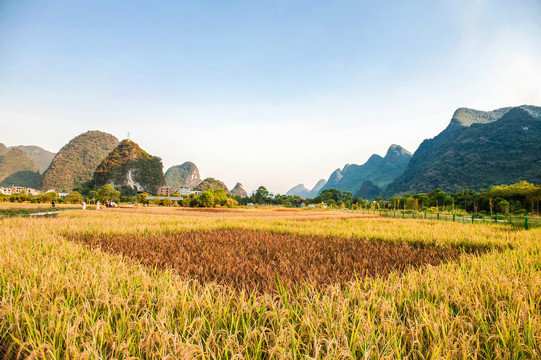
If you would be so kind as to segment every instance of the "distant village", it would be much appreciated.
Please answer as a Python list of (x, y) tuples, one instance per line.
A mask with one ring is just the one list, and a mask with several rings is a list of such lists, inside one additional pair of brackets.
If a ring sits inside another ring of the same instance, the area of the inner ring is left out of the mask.
[[(42, 191), (32, 188), (12, 185), (11, 187), (0, 187), (0, 194), (7, 195), (19, 195), (23, 191), (26, 195), (33, 196), (57, 191), (55, 189), (51, 189), (44, 191)], [(158, 193), (157, 191), (159, 197), (170, 197), (174, 195), (188, 196), (194, 194), (198, 196), (201, 194), (201, 191), (195, 191), (188, 187), (182, 187), (176, 191), (171, 187), (167, 186), (163, 186), (158, 188)], [(66, 191), (61, 191), (57, 192), (57, 197), (67, 197), (70, 193)]]
[(172, 188), (173, 187), (167, 186), (161, 186), (163, 187), (159, 187), (157, 192), (159, 195), (163, 195), (169, 197), (173, 195), (173, 194), (177, 194), (185, 196), (190, 196), (188, 195), (194, 194), (198, 196), (203, 192), (199, 191), (195, 191), (188, 187), (182, 187), (177, 191)]
[[(14, 185), (10, 187), (0, 187), (0, 194), (7, 195), (18, 195), (22, 193), (20, 192), (25, 192), (27, 195), (34, 196), (51, 192), (55, 192), (55, 189), (51, 189), (44, 191), (40, 191), (36, 189), (32, 188), (17, 186)], [(59, 191), (61, 192), (57, 192), (57, 196), (60, 197), (65, 197), (69, 195), (69, 192), (63, 191)]]

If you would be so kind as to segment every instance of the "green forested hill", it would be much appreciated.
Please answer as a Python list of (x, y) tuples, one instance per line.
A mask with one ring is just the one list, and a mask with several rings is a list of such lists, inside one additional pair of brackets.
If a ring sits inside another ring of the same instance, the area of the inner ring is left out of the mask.
[(13, 185), (18, 186), (22, 186), (35, 188), (39, 183), (40, 176), (38, 164), (20, 147), (11, 147), (0, 160), (0, 186), (4, 186), (8, 187)]
[(139, 145), (130, 140), (123, 140), (99, 165), (96, 169), (92, 182), (93, 186), (97, 188), (101, 187), (106, 184), (111, 184), (117, 187), (121, 187), (126, 186), (134, 188), (138, 191), (142, 191), (156, 194), (158, 187), (165, 185), (165, 181), (163, 173), (163, 166), (160, 158), (149, 154), (138, 146)]
[(100, 163), (119, 143), (117, 138), (110, 134), (99, 131), (89, 131), (74, 138), (59, 151), (44, 174), (41, 185), (42, 189), (70, 190), (82, 184), (91, 179), (96, 168)]
[(522, 180), (535, 183), (541, 183), (541, 107), (522, 106), (514, 108), (505, 108), (486, 113), (469, 109), (457, 109), (449, 126), (435, 138), (424, 141), (415, 153), (402, 175), (387, 187), (385, 192), (387, 196), (402, 193), (417, 193), (428, 192), (438, 188), (447, 191), (454, 192), (464, 188), (480, 189), (499, 184), (511, 184)]
[(221, 181), (213, 178), (207, 178), (204, 180), (198, 185), (194, 188), (194, 190), (199, 191), (211, 190), (222, 189), (226, 194), (230, 194), (230, 192), (226, 185)]
[(185, 187), (192, 188), (196, 186), (201, 183), (200, 173), (197, 167), (194, 163), (188, 161), (180, 165), (173, 166), (168, 169), (165, 174), (165, 179), (167, 186), (171, 187), (174, 191), (178, 191), (180, 188)]

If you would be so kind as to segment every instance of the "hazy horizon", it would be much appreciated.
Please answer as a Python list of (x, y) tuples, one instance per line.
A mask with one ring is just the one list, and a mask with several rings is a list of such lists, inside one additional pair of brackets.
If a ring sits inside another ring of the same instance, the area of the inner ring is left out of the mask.
[(198, 166), (202, 177), (215, 177), (231, 188), (240, 181), (248, 192), (263, 184), (272, 192), (283, 193), (301, 182), (309, 189), (320, 179), (348, 163), (363, 164), (374, 153), (384, 156), (390, 144), (398, 144), (413, 153), (424, 139), (434, 137), (447, 126), (456, 108), (465, 107), (487, 111), (509, 106), (541, 105), (541, 48), (537, 45), (541, 36), (541, 3), (531, 0), (514, 3), (506, 1), (425, 1), (372, 3), (361, 1), (296, 1), (204, 3), (166, 1), (154, 6), (140, 0), (114, 4), (100, 0), (84, 4), (58, 0), (39, 3), (7, 0), (0, 4), (0, 117), (2, 128), (0, 142), (8, 145), (37, 145), (55, 153), (72, 138), (90, 129), (109, 132), (121, 140), (129, 136), (150, 154), (163, 158), (164, 170), (190, 160)]

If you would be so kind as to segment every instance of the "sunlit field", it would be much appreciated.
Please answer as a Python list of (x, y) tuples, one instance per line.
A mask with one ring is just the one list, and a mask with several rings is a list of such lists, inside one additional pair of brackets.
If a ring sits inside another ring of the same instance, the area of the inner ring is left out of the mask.
[(136, 207), (99, 210), (69, 210), (52, 217), (7, 217), (0, 219), (0, 353), (6, 358), (30, 358), (237, 359), (330, 358), (334, 359), (387, 358), (437, 359), (442, 358), (541, 358), (541, 229), (519, 230), (504, 226), (387, 218), (352, 213), (281, 209), (196, 209), (153, 207)]

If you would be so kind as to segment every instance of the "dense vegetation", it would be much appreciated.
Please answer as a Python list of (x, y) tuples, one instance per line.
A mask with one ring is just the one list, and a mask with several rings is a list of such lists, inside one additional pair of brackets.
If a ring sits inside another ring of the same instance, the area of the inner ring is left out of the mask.
[(41, 185), (42, 190), (56, 189), (57, 191), (66, 190), (68, 191), (78, 186), (91, 179), (96, 168), (100, 163), (118, 144), (118, 140), (112, 135), (98, 131), (89, 131), (74, 138), (59, 151), (54, 158), (50, 166), (44, 174)]
[(0, 186), (10, 187), (14, 185), (23, 187), (32, 188), (37, 188), (39, 185), (42, 177), (39, 172), (29, 171), (18, 171), (5, 178), (0, 184)]
[(186, 162), (181, 165), (172, 166), (166, 171), (165, 175), (165, 179), (166, 185), (177, 191), (181, 188), (185, 187), (192, 188), (200, 184), (202, 180), (201, 180), (198, 168), (194, 163), (190, 162)]
[[(541, 185), (536, 185), (525, 182), (520, 182), (515, 184), (494, 186), (480, 191), (471, 190), (462, 190), (455, 193), (448, 193), (438, 189), (428, 193), (406, 194), (385, 199), (379, 195), (374, 201), (357, 197), (350, 192), (333, 189), (325, 189), (317, 197), (305, 199), (301, 202), (307, 205), (313, 204), (342, 207), (346, 208), (383, 209), (400, 209), (424, 211), (429, 210), (455, 212), (461, 212), (489, 214), (497, 212), (504, 214), (515, 213), (513, 214), (539, 213), (541, 209)], [(234, 197), (242, 205), (249, 203), (275, 205), (295, 205), (295, 201), (302, 199), (297, 196), (290, 196), (270, 193), (265, 187), (261, 186), (250, 197)]]
[(460, 113), (459, 119), (454, 118), (448, 128), (434, 138), (423, 142), (413, 156), (404, 173), (391, 184), (385, 191), (386, 196), (401, 193), (418, 193), (430, 191), (437, 188), (447, 191), (457, 192), (462, 189), (481, 189), (500, 184), (509, 184), (523, 180), (541, 184), (541, 107), (512, 108), (496, 121), (491, 121), (492, 117), (477, 119), (469, 119), (467, 115)]
[(14, 147), (9, 149), (0, 160), (0, 186), (4, 186), (9, 187), (13, 185), (29, 187), (36, 187), (39, 183), (40, 176), (39, 173), (39, 166), (24, 150), (19, 147)]
[(91, 182), (95, 189), (111, 183), (114, 187), (120, 187), (125, 186), (134, 188), (139, 192), (143, 191), (156, 194), (159, 186), (165, 185), (163, 170), (163, 166), (160, 158), (155, 156), (150, 155), (131, 140), (123, 140), (97, 167)]

